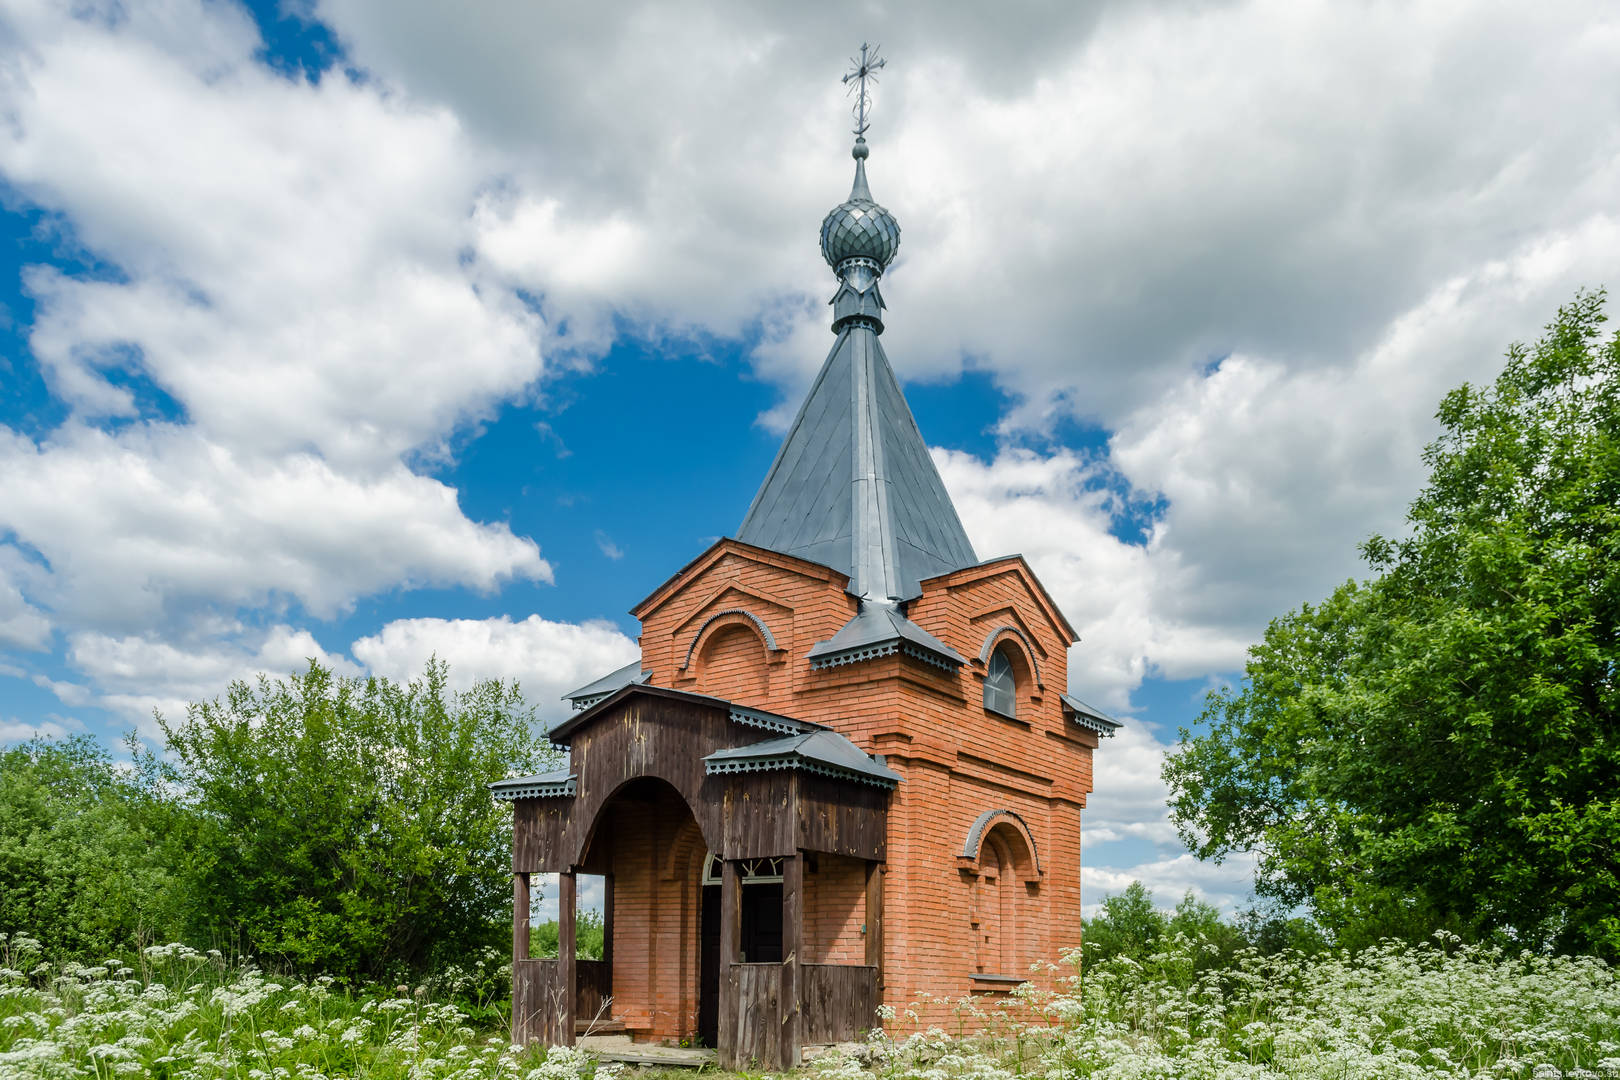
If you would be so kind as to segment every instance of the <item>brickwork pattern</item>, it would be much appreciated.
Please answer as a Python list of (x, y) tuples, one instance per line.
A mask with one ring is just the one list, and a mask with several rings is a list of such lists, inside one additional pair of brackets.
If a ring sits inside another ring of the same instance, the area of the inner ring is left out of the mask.
[[(995, 990), (995, 984), (974, 976), (1024, 976), (1030, 963), (1056, 959), (1080, 941), (1080, 816), (1093, 783), (1094, 735), (1065, 720), (1058, 694), (1067, 687), (1072, 630), (1021, 557), (1001, 559), (927, 581), (906, 614), (970, 661), (954, 674), (900, 655), (817, 671), (805, 659), (810, 647), (833, 636), (858, 610), (843, 575), (820, 566), (729, 540), (716, 544), (634, 610), (642, 625), (643, 664), (655, 684), (707, 693), (830, 726), (868, 752), (881, 753), (903, 778), (890, 803), (884, 927), (885, 1002), (902, 1009), (925, 993), (937, 999)], [(806, 881), (806, 952), (811, 962), (863, 962), (864, 867), (840, 868), (826, 856)], [(1014, 811), (1027, 828), (1041, 871), (1020, 872), (1011, 843), (962, 852), (974, 821), (983, 811)], [(1017, 683), (1017, 719), (1003, 718), (982, 708), (986, 642), (1009, 653)], [(778, 648), (770, 651), (749, 618), (717, 612), (744, 609), (768, 626)], [(673, 982), (658, 981), (657, 993), (683, 994)], [(633, 952), (616, 953), (615, 981)]]

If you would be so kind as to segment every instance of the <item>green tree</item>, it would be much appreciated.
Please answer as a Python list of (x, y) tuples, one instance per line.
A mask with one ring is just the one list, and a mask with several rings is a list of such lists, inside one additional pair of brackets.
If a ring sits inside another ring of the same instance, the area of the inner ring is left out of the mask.
[(383, 679), (342, 679), (316, 663), (292, 679), (232, 684), (223, 699), (191, 705), (183, 722), (160, 721), (176, 762), (174, 778), (193, 801), (201, 820), (197, 852), (196, 929), (201, 934), (305, 971), (327, 971), (347, 977), (372, 976), (461, 956), (504, 938), (510, 894), (511, 809), (492, 800), (487, 783), (553, 762), (556, 753), (537, 736), (516, 685), (489, 680), (457, 696), (448, 692), (445, 664), (433, 660), (421, 678), (403, 685)]
[(1210, 695), (1197, 736), (1185, 730), (1164, 767), (1174, 820), (1196, 855), (1217, 859), (1240, 849), (1259, 852), (1256, 891), (1288, 904), (1307, 903), (1344, 945), (1389, 933), (1410, 938), (1442, 927), (1472, 937), (1620, 957), (1620, 732), (1616, 728), (1620, 578), (1620, 339), (1602, 335), (1604, 295), (1583, 293), (1563, 309), (1536, 345), (1510, 347), (1504, 369), (1491, 387), (1462, 386), (1446, 396), (1438, 412), (1443, 434), (1424, 452), (1431, 478), (1410, 509), (1404, 538), (1373, 537), (1361, 547), (1372, 576), (1274, 621), (1249, 654), (1242, 686)]
[(191, 815), (167, 794), (151, 772), (117, 767), (101, 744), (87, 735), (60, 741), (35, 740), (0, 751), (0, 931), (30, 933), (55, 952), (96, 957), (135, 946), (144, 937), (172, 936), (178, 930), (186, 904), (183, 888), (187, 843), (194, 831)]
[(1139, 881), (1133, 881), (1122, 894), (1105, 896), (1098, 914), (1083, 923), (1084, 956), (1088, 960), (1102, 960), (1120, 956), (1140, 961), (1156, 951), (1167, 930), (1168, 920), (1154, 905), (1152, 892)]

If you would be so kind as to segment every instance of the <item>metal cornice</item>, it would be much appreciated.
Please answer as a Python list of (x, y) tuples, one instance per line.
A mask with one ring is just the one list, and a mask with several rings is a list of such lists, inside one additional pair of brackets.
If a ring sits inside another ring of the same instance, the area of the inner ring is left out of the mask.
[(823, 726), (746, 708), (732, 704), (729, 711), (729, 719), (737, 723), (784, 735), (796, 735), (823, 728)]
[(812, 762), (793, 755), (776, 756), (748, 759), (731, 759), (717, 762), (705, 760), (705, 775), (737, 774), (768, 771), (795, 770), (863, 783), (892, 791), (898, 784), (894, 781)]
[(1041, 873), (1039, 857), (1033, 834), (1021, 816), (1011, 809), (999, 808), (983, 812), (973, 823), (967, 835), (960, 857), (977, 860), (982, 842), (993, 822), (1002, 817), (1010, 818), (1022, 832), (1024, 841), (1028, 844), (1032, 863), (1037, 874)]
[(510, 781), (500, 781), (490, 785), (493, 797), (501, 801), (515, 801), (519, 799), (530, 798), (572, 797), (576, 794), (577, 776), (571, 773), (565, 780), (549, 781), (536, 780), (527, 784)]
[(1040, 673), (1035, 644), (1022, 629), (1012, 624), (1004, 624), (993, 629), (984, 641), (979, 658), (981, 664), (987, 664), (997, 639), (1002, 633), (1011, 633), (1017, 636), (1024, 645), (1032, 668), (1035, 681), (1038, 686), (1045, 687)]
[(779, 651), (774, 635), (762, 619), (754, 613), (742, 608), (729, 608), (716, 612), (705, 621), (694, 635), (679, 670), (688, 670), (697, 646), (708, 627), (721, 618), (733, 615), (743, 616), (750, 620), (762, 635), (765, 645), (769, 651)]

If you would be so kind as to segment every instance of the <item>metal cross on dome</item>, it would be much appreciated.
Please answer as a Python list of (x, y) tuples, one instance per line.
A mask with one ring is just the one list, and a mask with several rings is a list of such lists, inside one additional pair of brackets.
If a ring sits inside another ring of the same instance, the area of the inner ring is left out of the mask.
[(857, 93), (852, 112), (858, 123), (853, 133), (862, 137), (868, 127), (867, 116), (871, 103), (868, 81), (876, 85), (876, 72), (885, 66), (887, 60), (878, 57), (880, 46), (870, 46), (863, 42), (859, 60), (851, 58), (852, 70), (841, 77), (849, 92)]

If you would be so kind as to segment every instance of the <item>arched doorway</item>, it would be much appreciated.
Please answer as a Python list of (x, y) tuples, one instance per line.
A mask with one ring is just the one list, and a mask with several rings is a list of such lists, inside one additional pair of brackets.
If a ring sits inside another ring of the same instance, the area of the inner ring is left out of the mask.
[[(636, 960), (609, 966), (605, 988), (607, 1004), (597, 1016), (587, 1015), (585, 995), (580, 996), (578, 1033), (622, 1032), (643, 1040), (687, 1040), (699, 1036), (699, 1018), (706, 1004), (703, 991), (715, 994), (718, 989), (701, 985), (702, 878), (709, 847), (688, 804), (670, 783), (655, 777), (640, 777), (625, 783), (602, 804), (578, 870), (603, 875), (611, 900), (604, 930), (606, 955)], [(582, 990), (593, 973), (582, 960), (579, 978)]]

